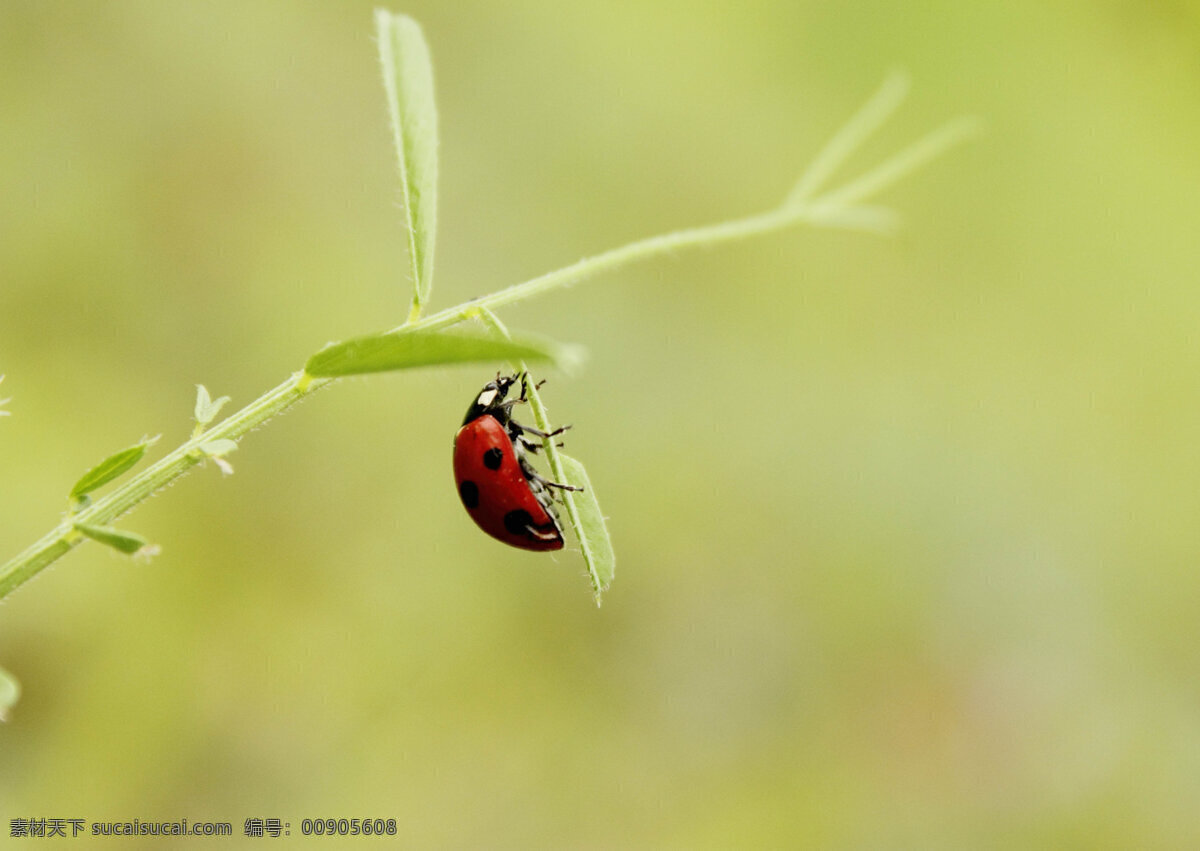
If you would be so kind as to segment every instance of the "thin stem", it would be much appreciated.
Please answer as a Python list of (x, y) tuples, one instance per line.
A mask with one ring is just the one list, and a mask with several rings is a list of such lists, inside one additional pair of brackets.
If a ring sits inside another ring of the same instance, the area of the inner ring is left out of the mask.
[(484, 309), (492, 310), (554, 290), (575, 284), (604, 272), (679, 249), (702, 245), (708, 246), (785, 229), (803, 223), (815, 225), (875, 231), (888, 227), (890, 221), (878, 210), (829, 204), (817, 205), (796, 204), (748, 217), (659, 235), (622, 246), (473, 300), (435, 313), (417, 322), (393, 329), (433, 329), (446, 327), (476, 316)]
[[(491, 310), (579, 282), (631, 263), (687, 247), (716, 244), (784, 229), (800, 224), (876, 231), (889, 229), (894, 221), (890, 211), (860, 204), (976, 132), (978, 123), (960, 119), (928, 135), (858, 179), (811, 201), (790, 200), (778, 209), (736, 220), (664, 234), (619, 247), (541, 276), (418, 320), (420, 306), (415, 304), (408, 323), (393, 330), (440, 329), (477, 316), (497, 324)], [(110, 523), (207, 458), (202, 444), (221, 439), (236, 439), (332, 381), (300, 372), (210, 429), (192, 438), (113, 492), (68, 517), (43, 538), (0, 567), (0, 600), (85, 539), (72, 525), (77, 522), (101, 526)], [(850, 142), (869, 131), (899, 95), (897, 83), (880, 94), (880, 101), (848, 136)], [(843, 154), (837, 150), (797, 188), (803, 193), (819, 184)], [(552, 447), (546, 448), (554, 474), (561, 477), (563, 472)], [(530, 402), (540, 426), (545, 431), (545, 413), (539, 403)], [(568, 509), (575, 521), (568, 494)]]
[[(105, 526), (179, 477), (205, 458), (201, 444), (222, 438), (235, 439), (279, 413), (331, 379), (315, 379), (302, 371), (202, 434), (192, 438), (134, 478), (86, 508), (63, 520), (55, 529), (0, 568), (0, 600), (85, 539), (73, 528), (74, 521)], [(838, 219), (839, 211), (825, 208), (822, 219), (812, 217), (809, 208), (799, 205), (733, 221), (656, 236), (600, 254), (531, 280), (402, 326), (402, 329), (434, 329), (446, 327), (481, 314), (485, 310), (520, 301), (636, 261), (684, 247), (714, 244), (777, 230), (811, 219), (814, 223), (861, 227), (864, 221)], [(550, 459), (556, 475), (561, 475), (561, 468)]]
[(97, 525), (108, 524), (187, 472), (206, 458), (202, 445), (218, 439), (236, 439), (283, 411), (316, 389), (329, 383), (328, 379), (313, 379), (298, 373), (202, 434), (195, 436), (106, 496), (64, 519), (55, 529), (0, 568), (0, 600), (85, 539), (73, 527), (76, 522)]

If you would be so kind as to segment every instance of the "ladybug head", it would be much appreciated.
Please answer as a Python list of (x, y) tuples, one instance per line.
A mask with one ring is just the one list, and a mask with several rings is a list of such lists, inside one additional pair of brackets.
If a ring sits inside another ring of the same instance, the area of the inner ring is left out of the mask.
[(510, 410), (513, 403), (503, 403), (510, 387), (518, 382), (519, 376), (502, 376), (498, 374), (495, 380), (486, 384), (469, 408), (463, 421), (464, 425), (484, 415), (491, 415), (502, 423), (507, 424), (510, 414)]

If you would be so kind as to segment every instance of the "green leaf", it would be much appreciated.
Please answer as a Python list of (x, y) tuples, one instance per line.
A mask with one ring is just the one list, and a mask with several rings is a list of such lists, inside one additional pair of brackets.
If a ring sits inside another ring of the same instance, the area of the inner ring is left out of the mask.
[(436, 229), (438, 158), (438, 128), (430, 54), (420, 27), (413, 18), (379, 9), (376, 14), (378, 44), (402, 187), (414, 287), (411, 316), (415, 318), (429, 298), (431, 288)]
[(20, 684), (14, 676), (4, 668), (0, 668), (0, 722), (8, 720), (9, 712), (19, 699), (21, 692)]
[(223, 396), (214, 401), (210, 396), (209, 392), (203, 384), (197, 386), (197, 398), (195, 408), (195, 419), (198, 426), (205, 427), (215, 419), (224, 405), (231, 401), (230, 396)]
[(76, 482), (69, 495), (72, 500), (79, 501), (86, 495), (123, 474), (137, 464), (150, 446), (158, 441), (158, 435), (110, 456), (87, 472)]
[(561, 462), (566, 483), (583, 489), (576, 492), (564, 491), (562, 495), (568, 506), (568, 512), (592, 581), (594, 596), (598, 606), (601, 601), (601, 595), (611, 585), (615, 572), (615, 555), (604, 517), (585, 469), (579, 461), (559, 451), (558, 456)]
[(130, 555), (137, 553), (148, 545), (148, 541), (141, 536), (106, 526), (99, 526), (85, 523), (75, 522), (73, 527), (91, 539)]
[(305, 366), (306, 373), (315, 377), (336, 377), (396, 370), (440, 364), (518, 360), (552, 361), (567, 368), (581, 357), (580, 348), (527, 337), (505, 339), (497, 335), (438, 330), (402, 330), (362, 336), (330, 345), (313, 355)]

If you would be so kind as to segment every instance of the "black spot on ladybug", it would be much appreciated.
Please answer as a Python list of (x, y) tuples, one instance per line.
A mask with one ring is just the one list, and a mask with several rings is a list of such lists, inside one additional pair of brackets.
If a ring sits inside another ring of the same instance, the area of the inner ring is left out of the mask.
[(505, 515), (503, 520), (505, 528), (512, 534), (522, 535), (526, 534), (529, 527), (532, 526), (532, 517), (527, 510), (518, 509), (509, 512)]
[(460, 497), (465, 507), (469, 509), (473, 509), (477, 507), (479, 503), (479, 490), (477, 485), (473, 481), (465, 480), (460, 483), (459, 487)]
[(494, 447), (484, 452), (482, 458), (484, 466), (491, 470), (498, 470), (502, 464), (503, 458), (503, 453), (500, 448)]

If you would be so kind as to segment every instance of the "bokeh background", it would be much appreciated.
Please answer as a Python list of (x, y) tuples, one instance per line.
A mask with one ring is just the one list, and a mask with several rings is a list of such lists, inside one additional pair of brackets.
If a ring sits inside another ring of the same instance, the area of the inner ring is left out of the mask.
[[(1200, 20), (1195, 3), (1100, 0), (1091, 3), (411, 2), (434, 54), (442, 143), (435, 307), (447, 306), (642, 236), (759, 211), (777, 202), (818, 147), (895, 66), (911, 72), (914, 95), (846, 177), (956, 114), (980, 115), (989, 132), (886, 194), (906, 222), (896, 238), (804, 229), (647, 263), (503, 312), (509, 325), (587, 345), (591, 362), (576, 378), (551, 374), (544, 396), (594, 480), (619, 554), (617, 579), (600, 610), (592, 606), (578, 553), (541, 556), (510, 550), (478, 533), (459, 506), (448, 466), (453, 432), (491, 367), (441, 369), (342, 382), (243, 440), (231, 479), (202, 468), (122, 521), (164, 548), (148, 565), (87, 544), (0, 607), (0, 663), (20, 677), (26, 694), (0, 735), (0, 816), (103, 819), (289, 820), (391, 816), (409, 847), (1194, 847), (1200, 843)], [(12, 415), (0, 421), (0, 540), (9, 557), (54, 525), (76, 476), (113, 450), (162, 432), (155, 456), (188, 435), (196, 382), (244, 404), (283, 379), (323, 342), (398, 324), (408, 310), (399, 198), (367, 3), (4, 3), (0, 4), (0, 367)]]

